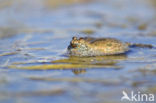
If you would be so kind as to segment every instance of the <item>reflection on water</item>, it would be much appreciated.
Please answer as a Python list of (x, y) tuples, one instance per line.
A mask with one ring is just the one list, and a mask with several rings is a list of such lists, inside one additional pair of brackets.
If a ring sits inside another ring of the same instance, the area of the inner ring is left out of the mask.
[(16, 65), (12, 65), (8, 67), (11, 68), (23, 69), (34, 70), (40, 70), (55, 69), (59, 70), (59, 69), (63, 70), (64, 69), (73, 69), (72, 72), (73, 70), (74, 74), (83, 73), (87, 72), (83, 70), (78, 71), (80, 70), (74, 70), (75, 69), (83, 69), (87, 68), (85, 69), (93, 68), (91, 69), (96, 68), (109, 68), (120, 69), (122, 68), (118, 65), (116, 65), (118, 62), (126, 60), (126, 55), (115, 55), (113, 56), (105, 56), (89, 57), (70, 57), (66, 59), (61, 59), (52, 61), (50, 64), (46, 64), (44, 63), (41, 65), (24, 66), (21, 66), (21, 64), (23, 65), (27, 65), (27, 63), (23, 63), (22, 61), (22, 63), (18, 62), (14, 63)]
[(109, 65), (114, 64), (116, 64), (114, 63), (120, 60), (126, 60), (126, 55), (115, 55), (113, 56), (103, 56), (89, 57), (70, 57), (66, 59), (64, 59), (52, 61), (52, 63), (65, 63), (80, 64), (85, 64), (89, 65), (93, 64), (97, 65), (95, 64), (99, 65), (102, 64), (100, 65), (111, 64)]
[(86, 69), (76, 69), (71, 71), (76, 75), (83, 74), (87, 72)]

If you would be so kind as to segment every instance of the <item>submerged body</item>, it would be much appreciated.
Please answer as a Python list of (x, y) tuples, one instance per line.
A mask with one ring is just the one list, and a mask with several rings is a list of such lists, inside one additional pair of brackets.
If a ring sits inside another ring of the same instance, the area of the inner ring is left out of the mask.
[(69, 55), (74, 56), (97, 56), (108, 55), (112, 55), (121, 54), (127, 52), (129, 49), (129, 44), (127, 43), (122, 42), (119, 40), (111, 38), (91, 38), (87, 37), (83, 38), (79, 38), (79, 39), (75, 37), (73, 37), (72, 41), (71, 41), (69, 46), (68, 47), (68, 51)]

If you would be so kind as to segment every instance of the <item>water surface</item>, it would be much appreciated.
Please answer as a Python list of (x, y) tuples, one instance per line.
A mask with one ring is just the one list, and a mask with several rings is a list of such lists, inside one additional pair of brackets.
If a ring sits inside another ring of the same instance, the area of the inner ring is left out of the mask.
[(35, 102), (40, 103), (44, 102), (49, 103), (55, 102), (60, 103), (106, 103), (121, 103), (122, 91), (127, 91), (129, 94), (132, 90), (136, 92), (140, 91), (144, 93), (151, 93), (156, 94), (156, 49), (142, 48), (132, 48), (126, 55), (94, 57), (80, 58), (64, 56), (66, 49), (73, 36), (112, 37), (128, 42), (137, 43), (150, 44), (156, 46), (156, 18), (154, 2), (147, 2), (147, 0), (110, 0), (86, 2), (68, 2), (65, 0), (65, 3), (57, 3), (55, 8), (54, 3), (48, 3), (42, 0), (26, 2), (26, 0), (20, 2), (17, 0), (13, 2), (5, 1), (2, 0), (2, 6), (0, 12), (0, 65), (0, 102), (5, 103), (33, 103)]

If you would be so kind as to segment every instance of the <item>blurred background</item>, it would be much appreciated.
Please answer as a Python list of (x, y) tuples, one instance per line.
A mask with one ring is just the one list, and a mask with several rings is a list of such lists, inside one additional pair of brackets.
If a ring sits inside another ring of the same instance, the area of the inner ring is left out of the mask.
[[(50, 0), (35, 0), (31, 1), (27, 0), (0, 0), (0, 31), (1, 29), (0, 37), (6, 37), (14, 34), (18, 34), (24, 32), (31, 32), (35, 31), (35, 29), (43, 30), (44, 29), (48, 30), (51, 29), (52, 31), (52, 26), (56, 24), (56, 26), (63, 26), (67, 27), (70, 21), (73, 25), (77, 20), (82, 19), (81, 22), (87, 22), (86, 18), (82, 18), (85, 16), (90, 16), (89, 19), (93, 19), (94, 21), (98, 21), (96, 25), (99, 26), (108, 26), (106, 25), (102, 25), (102, 23), (106, 24), (107, 23), (112, 26), (114, 25), (126, 27), (127, 26), (131, 26), (131, 24), (137, 24), (139, 29), (143, 29), (150, 25), (151, 22), (155, 21), (155, 0), (136, 0), (138, 1), (132, 0), (133, 1), (125, 0), (116, 0), (118, 1), (112, 0), (56, 0), (58, 1)], [(94, 1), (95, 5), (91, 7), (88, 3), (93, 3)], [(59, 22), (60, 20), (64, 22)], [(134, 27), (137, 25), (132, 25)], [(68, 19), (72, 18), (72, 20)], [(129, 24), (126, 22), (130, 22)], [(83, 6), (86, 5), (86, 7)], [(93, 22), (88, 23), (89, 24)], [(88, 28), (87, 31), (89, 31)], [(99, 4), (96, 3), (98, 2)], [(65, 10), (62, 9), (67, 9)], [(88, 27), (83, 27), (86, 28)]]
[(121, 103), (122, 92), (123, 90), (129, 93), (132, 91), (136, 92), (156, 94), (156, 49), (140, 48), (131, 48), (130, 52), (125, 55), (83, 58), (72, 58), (64, 55), (69, 44), (73, 36), (78, 36), (105, 37), (111, 37), (119, 39), (126, 42), (149, 44), (156, 46), (156, 0), (0, 0), (0, 103), (44, 103), (42, 102), (51, 103), (55, 102), (59, 103)]
[[(10, 36), (14, 34), (18, 34), (22, 32), (32, 31), (28, 29), (36, 28), (42, 26), (41, 23), (47, 24), (46, 23), (48, 22), (49, 25), (53, 23), (52, 19), (55, 19), (52, 17), (51, 19), (51, 16), (56, 15), (52, 13), (57, 9), (61, 8), (65, 8), (69, 6), (70, 5), (91, 2), (91, 0), (56, 0), (58, 1), (50, 0), (35, 0), (31, 1), (23, 0), (0, 0), (0, 17), (1, 15), (0, 26), (1, 32), (0, 37), (6, 37)], [(55, 22), (58, 20), (54, 20)], [(46, 20), (48, 21), (43, 21)]]

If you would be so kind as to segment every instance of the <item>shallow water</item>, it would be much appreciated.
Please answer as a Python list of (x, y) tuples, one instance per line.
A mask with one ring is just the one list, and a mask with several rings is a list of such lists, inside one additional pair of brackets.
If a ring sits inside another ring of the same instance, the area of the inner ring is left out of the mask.
[(30, 3), (25, 1), (21, 2), (17, 0), (9, 3), (3, 3), (7, 6), (0, 9), (0, 15), (0, 67), (0, 103), (33, 103), (35, 102), (40, 103), (44, 102), (49, 103), (53, 102), (62, 103), (62, 102), (67, 103), (121, 103), (122, 91), (127, 91), (128, 94), (132, 91), (146, 93), (151, 93), (156, 94), (156, 49), (142, 48), (131, 48), (129, 52), (123, 55), (112, 56), (92, 57), (79, 58), (77, 57), (69, 57), (65, 55), (66, 49), (73, 35), (74, 36), (110, 37), (118, 38), (123, 41), (134, 43), (150, 44), (156, 46), (156, 8), (152, 5), (155, 2), (147, 2), (147, 0), (109, 0), (88, 2), (83, 3), (83, 0), (79, 3), (69, 3), (65, 0), (66, 4), (65, 5), (57, 3), (57, 8), (53, 8), (54, 2), (53, 5), (48, 5), (41, 0)]

